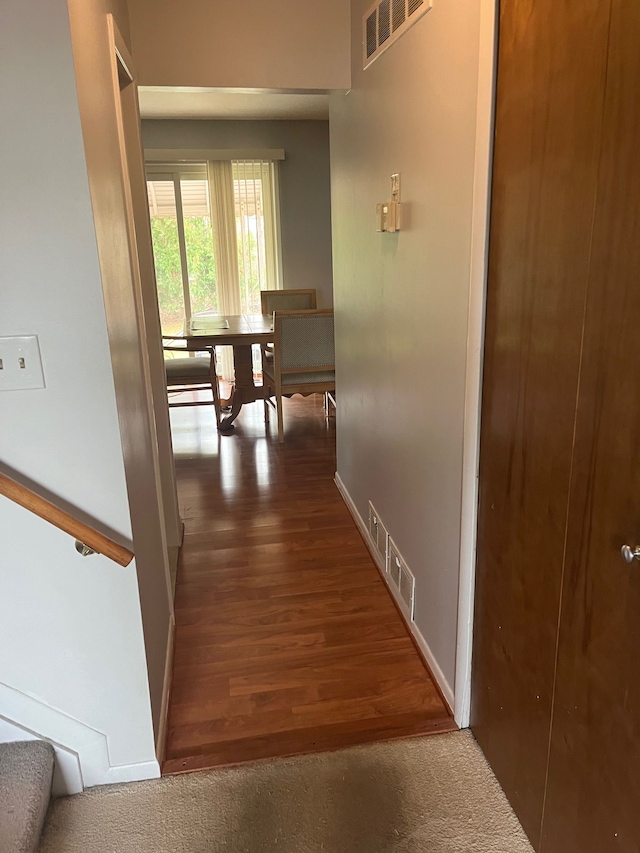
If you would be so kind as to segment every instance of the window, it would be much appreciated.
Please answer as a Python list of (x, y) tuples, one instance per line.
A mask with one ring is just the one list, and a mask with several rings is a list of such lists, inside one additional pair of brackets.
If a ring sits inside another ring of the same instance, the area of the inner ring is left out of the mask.
[(178, 334), (194, 314), (205, 312), (216, 314), (260, 313), (260, 290), (281, 287), (279, 270), (276, 162), (263, 160), (216, 161), (198, 163), (154, 163), (147, 168), (148, 195), (161, 322), (163, 335)]

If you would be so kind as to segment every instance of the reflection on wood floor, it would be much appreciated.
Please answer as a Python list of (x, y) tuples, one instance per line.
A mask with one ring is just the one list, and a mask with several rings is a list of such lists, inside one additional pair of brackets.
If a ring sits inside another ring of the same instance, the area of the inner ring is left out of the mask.
[(275, 419), (265, 428), (261, 402), (243, 408), (232, 435), (219, 436), (210, 406), (171, 410), (181, 512), (185, 523), (185, 537), (177, 577), (175, 655), (164, 774), (282, 755), (302, 753), (389, 738), (455, 729), (454, 724), (418, 654), (335, 485), (335, 418), (325, 419), (322, 397), (285, 399), (285, 444), (278, 445)]

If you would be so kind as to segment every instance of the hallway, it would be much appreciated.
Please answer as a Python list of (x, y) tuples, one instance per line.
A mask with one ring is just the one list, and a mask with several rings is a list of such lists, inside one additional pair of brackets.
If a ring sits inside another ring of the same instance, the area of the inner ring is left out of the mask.
[(173, 409), (171, 414), (181, 513), (185, 524), (185, 537), (177, 576), (175, 654), (164, 775), (269, 757), (311, 752), (405, 736), (455, 730), (455, 725), (417, 651), (333, 481), (335, 466), (335, 418), (326, 423), (320, 396), (285, 401), (286, 441), (278, 446), (274, 418), (266, 434), (261, 403), (245, 407), (231, 436), (218, 436), (211, 407)]

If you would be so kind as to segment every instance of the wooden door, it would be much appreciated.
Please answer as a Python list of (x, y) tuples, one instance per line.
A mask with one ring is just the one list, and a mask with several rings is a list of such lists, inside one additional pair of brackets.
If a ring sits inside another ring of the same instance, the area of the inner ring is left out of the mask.
[(593, 235), (567, 541), (567, 557), (563, 590), (549, 775), (541, 853), (637, 853), (640, 849), (640, 808), (637, 803), (640, 780), (640, 562), (626, 563), (619, 554), (622, 544), (640, 545), (640, 5), (637, 0), (612, 0), (602, 151)]
[(496, 127), (493, 179), (481, 445), (480, 490), (472, 710), (473, 730), (534, 846), (539, 844), (547, 766), (565, 535), (582, 334), (589, 264), (589, 247), (595, 206), (603, 106), (610, 0), (582, 0), (578, 3), (553, 0), (501, 0)]

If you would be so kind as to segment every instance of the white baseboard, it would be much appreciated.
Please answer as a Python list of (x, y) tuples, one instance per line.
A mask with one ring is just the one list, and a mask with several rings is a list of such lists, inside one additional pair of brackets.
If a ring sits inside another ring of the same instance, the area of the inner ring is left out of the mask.
[[(57, 743), (49, 741), (53, 747), (55, 755), (55, 762), (52, 786), (52, 797), (59, 797), (75, 793), (80, 793), (83, 789), (82, 773), (78, 756), (75, 752), (69, 750)], [(10, 743), (24, 741), (32, 741), (43, 740), (39, 736), (28, 729), (9, 721), (4, 717), (0, 715), (0, 743)]]
[[(394, 600), (398, 600), (395, 590), (389, 581), (383, 559), (371, 537), (368, 527), (358, 510), (339, 474), (336, 472), (334, 480), (338, 489), (354, 520), (382, 577)], [(403, 620), (421, 651), (428, 665), (433, 677), (452, 713), (455, 705), (455, 698), (454, 693), (443, 673), (427, 642), (415, 623), (403, 616)]]
[(436, 681), (451, 712), (453, 715), (455, 704), (455, 697), (454, 692), (445, 677), (437, 661), (424, 637), (416, 624), (412, 621), (410, 628), (412, 634), (424, 657), (435, 680)]
[(141, 781), (157, 778), (161, 775), (159, 762), (155, 760), (144, 762), (125, 765), (119, 765), (111, 766), (107, 772), (106, 777), (100, 784), (108, 784)]
[(36, 698), (0, 682), (0, 737), (7, 741), (40, 739), (51, 743), (56, 753), (53, 794), (59, 796), (77, 793), (88, 787), (116, 782), (133, 781), (155, 778), (161, 774), (158, 762), (154, 760), (129, 765), (111, 766), (110, 761), (107, 735)]
[(170, 695), (173, 671), (173, 661), (175, 626), (175, 619), (172, 613), (170, 617), (169, 633), (167, 645), (164, 674), (163, 688), (161, 710), (158, 731), (156, 739), (156, 752), (157, 762), (161, 765), (164, 760), (168, 719)]
[(334, 481), (361, 534), (362, 535), (376, 565), (386, 582), (386, 574), (384, 561), (381, 555), (372, 539), (368, 528), (355, 505), (339, 474), (336, 471)]

